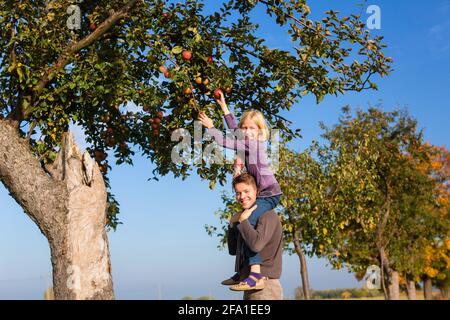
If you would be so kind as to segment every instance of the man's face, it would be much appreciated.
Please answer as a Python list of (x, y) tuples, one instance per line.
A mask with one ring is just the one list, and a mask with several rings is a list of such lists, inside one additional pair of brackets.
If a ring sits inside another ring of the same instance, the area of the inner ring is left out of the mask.
[(248, 209), (252, 207), (256, 201), (257, 193), (257, 189), (252, 185), (244, 183), (239, 183), (235, 185), (236, 198), (243, 208), (244, 209)]

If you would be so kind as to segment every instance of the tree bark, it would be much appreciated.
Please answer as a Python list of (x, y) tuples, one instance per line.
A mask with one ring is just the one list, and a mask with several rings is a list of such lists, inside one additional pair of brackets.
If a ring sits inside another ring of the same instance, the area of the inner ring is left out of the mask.
[(380, 243), (377, 243), (380, 259), (380, 277), (381, 277), (380, 281), (383, 292), (385, 299), (389, 299), (388, 287), (389, 279), (389, 262), (384, 251), (384, 249)]
[(427, 300), (433, 300), (432, 289), (432, 282), (430, 278), (429, 277), (425, 277), (423, 281), (424, 299)]
[(26, 140), (20, 137), (15, 123), (5, 120), (0, 120), (0, 180), (12, 196), (34, 222), (49, 241), (53, 271), (53, 287), (55, 299), (114, 299), (108, 243), (105, 227), (106, 223), (106, 190), (103, 178), (95, 161), (91, 159), (88, 153), (81, 154), (71, 133), (64, 133), (61, 149), (52, 165), (43, 169), (37, 158), (32, 153)]
[(448, 300), (450, 299), (450, 290), (447, 288), (441, 288), (439, 289), (441, 294), (441, 295), (443, 299)]
[(391, 268), (390, 264), (383, 246), (377, 244), (379, 249), (380, 258), (381, 266), (381, 284), (385, 295), (385, 299), (390, 300), (399, 300), (400, 298), (399, 291), (400, 293), (399, 286), (399, 277), (398, 272)]
[(297, 232), (295, 228), (294, 227), (293, 234), (293, 241), (295, 250), (299, 258), (300, 264), (300, 271), (302, 282), (302, 286), (304, 298), (306, 300), (310, 300), (311, 298), (310, 294), (310, 290), (308, 274), (306, 259), (305, 255), (301, 247)]
[(415, 281), (410, 278), (412, 277), (406, 276), (406, 285), (408, 300), (417, 300), (416, 290), (416, 286)]
[(399, 288), (399, 275), (397, 271), (392, 270), (390, 273), (389, 280), (389, 287), (388, 285), (389, 291), (388, 289), (389, 295), (389, 300), (398, 300), (400, 299)]

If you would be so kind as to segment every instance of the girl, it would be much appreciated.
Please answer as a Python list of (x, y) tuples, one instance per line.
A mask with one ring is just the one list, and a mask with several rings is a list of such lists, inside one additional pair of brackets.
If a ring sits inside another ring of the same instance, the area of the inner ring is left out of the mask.
[[(269, 131), (264, 118), (261, 112), (255, 110), (251, 110), (244, 113), (239, 123), (239, 128), (243, 135), (243, 139), (232, 139), (224, 137), (222, 133), (214, 127), (212, 120), (201, 111), (199, 119), (218, 144), (226, 148), (233, 149), (238, 152), (238, 157), (235, 162), (235, 167), (234, 176), (239, 174), (243, 163), (245, 168), (255, 179), (257, 184), (258, 194), (256, 202), (256, 208), (248, 219), (251, 225), (255, 227), (260, 216), (264, 213), (275, 208), (279, 204), (282, 191), (272, 171), (269, 166), (265, 143), (264, 142), (269, 138)], [(264, 289), (264, 279), (260, 269), (261, 259), (259, 254), (251, 251), (248, 247), (244, 247), (244, 253), (249, 260), (250, 270), (250, 276), (241, 282), (239, 273), (221, 283), (225, 285), (232, 285), (231, 290), (240, 291), (260, 289)], [(223, 112), (228, 127), (233, 130), (238, 129), (234, 116), (229, 110), (225, 101), (224, 95), (220, 91), (220, 98), (216, 100)]]

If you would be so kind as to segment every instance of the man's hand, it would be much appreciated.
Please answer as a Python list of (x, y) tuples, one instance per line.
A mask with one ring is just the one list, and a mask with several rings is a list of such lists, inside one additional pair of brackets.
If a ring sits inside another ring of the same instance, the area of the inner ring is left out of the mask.
[(199, 117), (200, 122), (201, 120), (202, 125), (209, 129), (214, 127), (213, 122), (204, 112), (200, 112)]
[(240, 219), (241, 212), (234, 214), (231, 218), (229, 222), (230, 222), (231, 225), (235, 223), (239, 222), (239, 217)]
[(254, 206), (248, 209), (246, 209), (241, 213), (239, 218), (239, 222), (241, 222), (248, 219), (249, 217), (257, 207), (257, 205), (254, 205)]

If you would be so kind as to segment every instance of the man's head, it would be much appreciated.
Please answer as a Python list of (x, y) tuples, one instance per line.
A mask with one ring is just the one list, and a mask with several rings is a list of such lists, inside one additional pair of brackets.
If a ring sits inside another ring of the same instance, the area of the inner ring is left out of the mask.
[(257, 189), (256, 182), (253, 176), (247, 173), (243, 173), (235, 178), (233, 181), (233, 187), (235, 191), (237, 200), (241, 205), (245, 209), (249, 209), (255, 204), (257, 195)]

